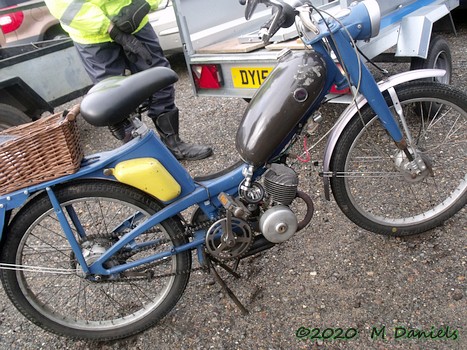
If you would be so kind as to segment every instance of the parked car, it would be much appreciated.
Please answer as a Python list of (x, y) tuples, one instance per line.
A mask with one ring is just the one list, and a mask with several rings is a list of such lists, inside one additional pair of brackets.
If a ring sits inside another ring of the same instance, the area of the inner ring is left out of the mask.
[(0, 29), (0, 47), (1, 47), (5, 46), (6, 42), (6, 41), (5, 37), (1, 28)]
[[(6, 45), (27, 43), (58, 38), (66, 36), (57, 19), (51, 15), (47, 8), (44, 3), (44, 5), (27, 9), (23, 9), (5, 14), (0, 15), (0, 27), (5, 37)], [(25, 5), (33, 4), (38, 1), (14, 0), (0, 0), (0, 10), (3, 10)]]
[[(0, 46), (28, 43), (59, 38), (66, 36), (57, 19), (51, 15), (45, 4), (28, 9), (16, 11), (6, 14), (0, 15), (0, 29), (4, 34), (4, 38), (0, 37)], [(166, 0), (161, 3), (158, 10), (150, 13), (149, 20), (159, 37), (162, 49), (168, 54), (182, 51), (180, 36), (171, 0)], [(0, 0), (0, 11), (20, 5), (23, 6), (37, 3), (37, 1), (21, 0)]]
[(158, 10), (149, 14), (149, 20), (152, 26), (158, 35), (161, 46), (165, 54), (170, 54), (180, 52), (182, 52), (182, 46), (179, 31), (173, 6), (172, 5), (172, 1), (168, 0), (161, 2)]

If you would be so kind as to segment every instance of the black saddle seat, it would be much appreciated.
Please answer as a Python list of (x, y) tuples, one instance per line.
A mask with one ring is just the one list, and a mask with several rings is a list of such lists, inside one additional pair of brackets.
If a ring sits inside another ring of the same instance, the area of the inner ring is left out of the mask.
[(104, 79), (91, 88), (80, 104), (80, 112), (84, 119), (90, 124), (94, 126), (107, 126), (114, 125), (126, 119), (129, 115), (135, 111), (137, 107), (157, 91), (174, 83), (178, 80), (177, 74), (171, 69), (164, 67), (154, 67), (144, 71), (133, 74), (129, 76), (117, 76)]

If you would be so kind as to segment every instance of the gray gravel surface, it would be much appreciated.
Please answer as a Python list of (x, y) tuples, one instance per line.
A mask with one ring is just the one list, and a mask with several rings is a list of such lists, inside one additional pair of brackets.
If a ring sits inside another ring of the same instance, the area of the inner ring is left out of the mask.
[[(321, 181), (313, 165), (302, 165), (300, 171), (300, 188), (312, 196), (316, 209), (315, 215), (308, 227), (283, 244), (253, 258), (245, 259), (240, 265), (241, 280), (227, 277), (227, 283), (251, 312), (244, 317), (218, 285), (199, 272), (193, 273), (185, 293), (176, 308), (157, 326), (129, 339), (106, 343), (90, 343), (65, 339), (45, 332), (29, 322), (11, 305), (0, 288), (0, 349), (467, 349), (467, 297), (466, 293), (467, 229), (466, 209), (440, 227), (422, 235), (402, 239), (387, 238), (364, 231), (345, 218), (333, 201), (324, 200)], [(215, 151), (214, 156), (206, 160), (183, 163), (193, 176), (219, 171), (236, 160), (234, 141), (236, 127), (247, 102), (238, 99), (198, 98), (193, 96), (182, 58), (175, 56), (170, 59), (181, 80), (177, 83), (177, 102), (182, 114), (182, 135), (184, 139), (212, 145)], [(454, 66), (453, 83), (465, 90), (467, 79), (467, 24), (461, 15), (458, 19), (458, 36), (447, 35), (452, 50)], [(341, 329), (351, 336), (354, 328), (359, 336), (349, 340), (321, 341), (299, 340), (295, 334), (300, 327)], [(103, 129), (96, 129), (80, 122), (87, 153), (112, 148), (119, 144)], [(400, 329), (447, 330), (448, 337), (436, 340), (395, 339), (395, 327)], [(326, 120), (322, 131), (334, 121), (340, 107), (334, 106), (323, 111)], [(372, 339), (372, 330), (386, 330), (386, 339)], [(405, 68), (399, 64), (389, 64), (393, 74)], [(318, 147), (312, 159), (320, 160), (322, 147)]]

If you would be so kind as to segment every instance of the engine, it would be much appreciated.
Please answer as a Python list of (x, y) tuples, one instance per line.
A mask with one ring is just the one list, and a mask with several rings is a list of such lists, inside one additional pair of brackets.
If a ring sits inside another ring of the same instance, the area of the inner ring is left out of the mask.
[[(261, 210), (259, 216), (257, 231), (260, 231), (267, 240), (274, 243), (280, 243), (289, 239), (293, 234), (302, 229), (308, 224), (312, 217), (313, 213), (313, 203), (310, 197), (297, 189), (299, 183), (298, 176), (294, 170), (283, 164), (272, 163), (268, 170), (264, 173), (262, 181), (262, 186), (256, 182), (251, 185), (248, 190), (242, 193), (242, 197), (251, 203), (248, 199), (255, 197), (255, 203), (259, 203), (258, 189), (262, 187), (261, 204)], [(305, 202), (307, 209), (304, 220), (299, 221), (296, 215), (290, 207), (293, 201), (299, 198)]]
[[(281, 243), (289, 239), (298, 231), (304, 228), (310, 221), (313, 215), (313, 202), (308, 195), (298, 190), (298, 177), (294, 170), (283, 164), (272, 163), (260, 181), (251, 182), (252, 173), (250, 169), (245, 172), (245, 179), (239, 189), (239, 197), (235, 197), (223, 192), (218, 195), (218, 199), (226, 210), (226, 214), (211, 225), (206, 233), (206, 251), (212, 256), (221, 260), (228, 260), (249, 255), (271, 247), (271, 243)], [(306, 215), (300, 222), (290, 205), (299, 197), (306, 205)], [(262, 233), (262, 235), (255, 235), (254, 231)]]
[(289, 239), (297, 231), (298, 225), (298, 219), (289, 206), (296, 197), (298, 184), (298, 177), (294, 170), (282, 164), (272, 164), (270, 169), (265, 172), (263, 181), (266, 194), (269, 198), (271, 207), (262, 214), (259, 221), (259, 229), (265, 238), (269, 241), (275, 243), (280, 243)]

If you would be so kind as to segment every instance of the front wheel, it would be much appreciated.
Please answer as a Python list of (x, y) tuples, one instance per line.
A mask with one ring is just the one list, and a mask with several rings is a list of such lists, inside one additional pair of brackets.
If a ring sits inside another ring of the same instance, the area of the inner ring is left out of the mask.
[[(95, 278), (85, 276), (61, 228), (47, 195), (43, 193), (32, 199), (15, 217), (8, 231), (1, 255), (2, 264), (12, 269), (1, 269), (0, 276), (7, 295), (19, 311), (34, 323), (49, 331), (75, 339), (100, 340), (109, 340), (126, 337), (142, 331), (154, 325), (174, 307), (185, 289), (191, 267), (191, 254), (187, 251), (138, 267), (125, 273)], [(160, 209), (160, 205), (145, 193), (122, 184), (108, 181), (89, 180), (64, 186), (54, 191), (69, 221), (74, 223), (73, 230), (87, 264), (90, 265), (123, 235)], [(187, 242), (179, 220), (170, 218), (137, 237), (133, 243), (109, 259), (105, 266), (110, 267), (144, 258)], [(137, 244), (142, 248), (134, 249)]]
[[(460, 91), (449, 86), (433, 82), (414, 82), (395, 87), (409, 129), (412, 135), (413, 144), (409, 146), (409, 150), (415, 150), (429, 168), (414, 178), (406, 170), (408, 160), (402, 151), (397, 148), (371, 108), (367, 106), (351, 120), (337, 142), (331, 162), (331, 168), (335, 174), (331, 180), (332, 190), (337, 203), (346, 216), (359, 226), (375, 233), (398, 236), (420, 233), (436, 227), (455, 214), (466, 204), (467, 194), (467, 155), (467, 96)], [(391, 106), (390, 97), (386, 96), (387, 103)]]

